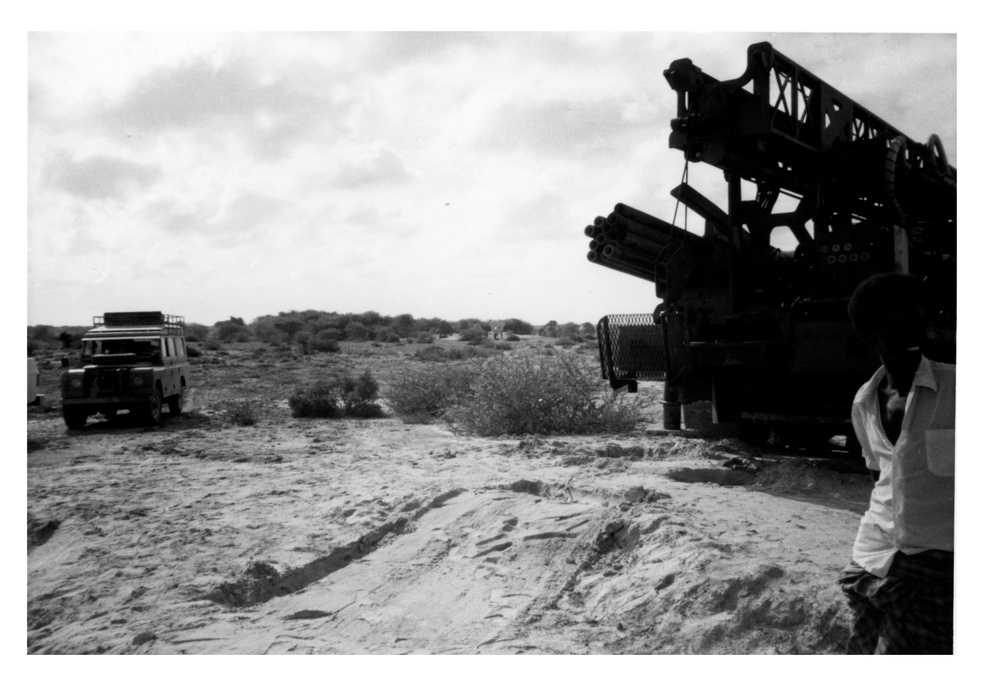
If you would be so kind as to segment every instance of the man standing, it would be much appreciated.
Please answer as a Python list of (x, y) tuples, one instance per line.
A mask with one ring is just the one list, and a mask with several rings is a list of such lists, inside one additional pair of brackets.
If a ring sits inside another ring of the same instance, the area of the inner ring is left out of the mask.
[(929, 360), (921, 353), (926, 334), (919, 279), (909, 275), (880, 273), (859, 284), (847, 307), (854, 330), (875, 348), (883, 365), (858, 392), (853, 403), (852, 420), (868, 468), (879, 474), (856, 538), (851, 563), (838, 579), (854, 615), (848, 647), (848, 654), (952, 653), (953, 613), (955, 366)]

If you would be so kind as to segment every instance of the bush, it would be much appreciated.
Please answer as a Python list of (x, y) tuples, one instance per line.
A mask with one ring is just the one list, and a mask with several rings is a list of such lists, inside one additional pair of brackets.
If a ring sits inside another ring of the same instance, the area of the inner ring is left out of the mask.
[(337, 398), (338, 383), (333, 380), (325, 379), (306, 386), (299, 386), (288, 400), (293, 417), (306, 418), (337, 418), (340, 414)]
[(396, 343), (400, 342), (400, 338), (398, 334), (389, 328), (378, 328), (375, 333), (375, 341), (389, 343)]
[(311, 339), (310, 344), (311, 350), (318, 353), (338, 353), (342, 350), (339, 343), (336, 339), (329, 339), (318, 336)]
[(253, 400), (240, 400), (229, 404), (226, 408), (224, 415), (224, 419), (229, 423), (241, 426), (253, 426), (259, 421), (261, 413), (261, 403)]
[(193, 323), (188, 323), (185, 327), (185, 334), (187, 341), (195, 341), (202, 342), (207, 340), (209, 335), (209, 328), (203, 324)]
[(458, 360), (477, 357), (481, 355), (479, 350), (471, 347), (467, 347), (459, 349), (436, 346), (429, 346), (417, 350), (413, 356), (419, 360), (430, 362), (442, 362)]
[(345, 414), (348, 416), (366, 418), (375, 418), (383, 416), (383, 411), (376, 401), (379, 394), (379, 385), (368, 369), (362, 375), (355, 378), (349, 377), (342, 380), (340, 384)]
[(379, 391), (379, 384), (368, 369), (362, 375), (355, 377), (349, 376), (325, 379), (306, 386), (298, 386), (288, 401), (294, 418), (337, 418), (343, 415), (362, 418), (376, 418), (385, 415), (377, 402)]
[(187, 356), (193, 358), (200, 357), (202, 354), (201, 350), (196, 346), (192, 344), (188, 343), (186, 346)]
[(537, 434), (587, 434), (631, 432), (645, 420), (642, 410), (644, 402), (638, 397), (627, 399), (618, 396), (606, 387), (592, 361), (570, 353), (560, 353), (552, 357), (542, 357), (526, 352), (485, 360), (478, 368), (468, 396), (452, 405), (447, 414), (448, 422), (457, 433), (485, 436)]
[(514, 342), (521, 341), (519, 336), (515, 333), (510, 333), (505, 335), (505, 341), (510, 342)]
[(470, 345), (477, 345), (482, 344), (485, 339), (487, 333), (479, 327), (477, 326), (464, 329), (459, 332), (459, 341), (466, 341), (470, 343)]
[(471, 393), (472, 384), (476, 376), (476, 370), (469, 363), (452, 365), (436, 364), (417, 370), (404, 372), (388, 384), (384, 396), (396, 416), (406, 423), (426, 423), (444, 416), (445, 412)]

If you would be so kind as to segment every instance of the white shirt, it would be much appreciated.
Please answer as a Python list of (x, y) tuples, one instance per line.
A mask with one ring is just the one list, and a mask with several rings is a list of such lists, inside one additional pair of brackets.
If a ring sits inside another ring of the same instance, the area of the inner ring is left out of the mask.
[(879, 409), (878, 388), (887, 372), (882, 366), (855, 396), (852, 413), (853, 425), (868, 467), (880, 471), (880, 477), (872, 492), (869, 508), (863, 518), (854, 544), (853, 559), (866, 570), (880, 577), (886, 576), (896, 550), (911, 554), (931, 549), (954, 551), (955, 365), (935, 362), (922, 357), (906, 400), (901, 430), (895, 446), (889, 441), (883, 428)]

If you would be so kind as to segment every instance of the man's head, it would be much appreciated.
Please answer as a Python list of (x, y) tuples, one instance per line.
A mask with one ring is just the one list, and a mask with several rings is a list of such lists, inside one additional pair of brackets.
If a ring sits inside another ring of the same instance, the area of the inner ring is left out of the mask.
[(848, 314), (855, 331), (866, 341), (874, 345), (883, 363), (888, 367), (905, 363), (916, 365), (926, 336), (926, 329), (922, 301), (922, 286), (919, 279), (911, 275), (888, 273), (874, 275), (861, 283), (852, 295), (848, 307)]

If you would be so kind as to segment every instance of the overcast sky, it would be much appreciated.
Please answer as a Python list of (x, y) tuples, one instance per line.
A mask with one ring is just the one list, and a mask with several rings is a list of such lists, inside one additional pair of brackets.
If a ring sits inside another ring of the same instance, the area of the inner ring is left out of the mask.
[[(735, 79), (745, 69), (747, 45), (765, 41), (917, 141), (939, 134), (951, 163), (959, 167), (956, 116), (956, 39), (954, 34), (596, 33), (253, 33), (207, 34), (33, 33), (28, 37), (28, 324), (84, 325), (93, 315), (112, 310), (160, 310), (202, 323), (308, 309), (454, 319), (518, 317), (533, 323), (595, 321), (607, 313), (650, 312), (657, 303), (652, 284), (587, 262), (584, 227), (620, 201), (670, 221), (676, 205), (668, 192), (682, 180), (683, 156), (667, 146), (677, 100), (661, 74), (673, 60), (686, 57), (717, 79)], [(693, 185), (723, 205), (721, 171), (696, 164), (689, 173)], [(688, 226), (701, 234), (702, 222), (692, 215)]]

